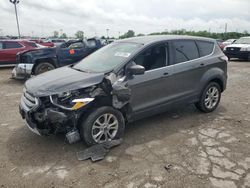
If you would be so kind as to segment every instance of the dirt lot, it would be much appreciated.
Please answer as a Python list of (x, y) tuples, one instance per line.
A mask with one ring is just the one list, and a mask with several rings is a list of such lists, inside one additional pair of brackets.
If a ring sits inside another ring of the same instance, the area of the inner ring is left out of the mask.
[(105, 160), (95, 163), (88, 161), (77, 161), (76, 152), (86, 148), (82, 143), (71, 145), (65, 142), (64, 136), (48, 137), (40, 137), (32, 133), (25, 125), (18, 112), (18, 106), (24, 83), (9, 79), (11, 69), (0, 69), (0, 92), (1, 96), (0, 105), (1, 109), (0, 114), (0, 187), (102, 187), (109, 188), (126, 187), (130, 188), (137, 187), (143, 187), (147, 188), (160, 187), (250, 187), (250, 62), (235, 62), (229, 62), (229, 76), (228, 87), (222, 98), (221, 104), (216, 112), (209, 114), (199, 113), (192, 105), (180, 111), (173, 111), (136, 122), (127, 126), (123, 144), (111, 151)]

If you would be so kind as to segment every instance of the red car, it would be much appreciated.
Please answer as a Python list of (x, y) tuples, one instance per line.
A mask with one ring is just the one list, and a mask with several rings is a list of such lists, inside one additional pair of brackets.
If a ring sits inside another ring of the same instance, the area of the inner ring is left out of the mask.
[(52, 47), (54, 47), (54, 43), (52, 42), (48, 42), (50, 41), (46, 42), (45, 41), (38, 39), (33, 39), (29, 41), (32, 41), (43, 46)]
[(38, 45), (35, 43), (30, 41), (24, 40), (0, 40), (0, 67), (7, 66), (15, 66), (17, 62), (16, 60), (16, 56), (19, 52), (33, 49), (38, 48)]

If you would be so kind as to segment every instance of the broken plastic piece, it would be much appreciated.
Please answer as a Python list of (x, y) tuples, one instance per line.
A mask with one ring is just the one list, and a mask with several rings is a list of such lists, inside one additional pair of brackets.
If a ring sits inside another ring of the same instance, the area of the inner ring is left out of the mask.
[(123, 139), (117, 139), (119, 140), (115, 140), (107, 141), (107, 142), (92, 146), (88, 148), (83, 151), (77, 152), (77, 159), (81, 161), (84, 160), (91, 159), (93, 162), (101, 160), (105, 158), (105, 157), (108, 153), (110, 149), (121, 144), (122, 140)]
[(114, 107), (119, 109), (126, 105), (128, 103), (131, 96), (131, 89), (129, 89), (126, 82), (117, 82), (117, 83), (113, 85), (113, 89), (112, 93), (113, 97), (113, 105)]
[(165, 167), (165, 169), (169, 172), (171, 171), (169, 170), (173, 167), (172, 164), (167, 164)]
[(72, 144), (77, 142), (80, 141), (81, 138), (80, 137), (79, 131), (77, 130), (73, 130), (71, 131), (66, 134), (66, 137), (69, 143)]

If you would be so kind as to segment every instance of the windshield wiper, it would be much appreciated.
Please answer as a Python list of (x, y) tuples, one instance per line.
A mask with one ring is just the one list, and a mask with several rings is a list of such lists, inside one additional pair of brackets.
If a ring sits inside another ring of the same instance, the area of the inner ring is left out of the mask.
[(71, 66), (72, 69), (82, 72), (87, 72), (83, 70), (78, 68), (72, 67)]
[(80, 69), (78, 68), (72, 67), (72, 69), (82, 72), (89, 73), (91, 73), (91, 71), (87, 70)]

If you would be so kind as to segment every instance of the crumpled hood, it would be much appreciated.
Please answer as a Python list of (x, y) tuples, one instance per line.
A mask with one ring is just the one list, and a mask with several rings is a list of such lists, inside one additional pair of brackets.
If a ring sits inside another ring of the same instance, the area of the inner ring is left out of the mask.
[(242, 47), (246, 48), (250, 48), (250, 44), (229, 44), (231, 45), (227, 45), (226, 48), (231, 47), (233, 47), (244, 48)]
[(79, 71), (71, 68), (72, 67), (66, 66), (68, 67), (64, 67), (53, 70), (42, 74), (32, 78), (27, 81), (26, 80), (25, 86), (27, 91), (37, 97), (47, 96), (78, 89), (89, 87), (96, 84), (101, 83), (104, 77), (104, 73), (88, 73)]

